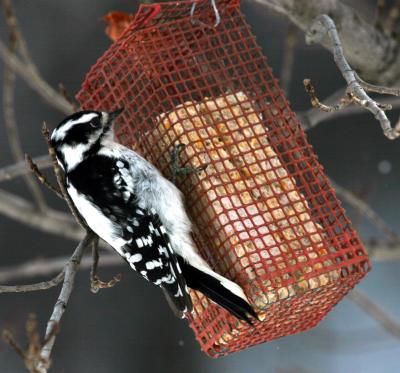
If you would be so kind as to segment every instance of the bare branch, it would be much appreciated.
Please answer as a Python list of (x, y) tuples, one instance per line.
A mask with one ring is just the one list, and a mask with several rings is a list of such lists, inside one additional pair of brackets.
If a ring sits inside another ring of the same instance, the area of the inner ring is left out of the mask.
[[(25, 160), (20, 162), (4, 167), (0, 169), (0, 183), (4, 181), (9, 181), (17, 177), (29, 174), (31, 171), (27, 165)], [(52, 162), (50, 156), (46, 154), (41, 156), (35, 157), (32, 159), (33, 163), (37, 166), (39, 170), (40, 170), (52, 167)]]
[(366, 82), (362, 79), (359, 76), (355, 71), (354, 75), (357, 81), (366, 91), (373, 92), (381, 94), (391, 95), (396, 96), (400, 96), (400, 89), (398, 88), (383, 87), (383, 86), (376, 85)]
[(17, 46), (25, 62), (29, 67), (31, 69), (36, 69), (35, 65), (28, 50), (27, 45), (20, 28), (12, 4), (11, 0), (2, 0), (2, 5), (5, 13), (5, 17), (8, 27), (12, 30), (15, 35), (17, 42)]
[[(352, 115), (365, 113), (365, 109), (357, 105), (353, 105), (345, 107), (339, 111), (332, 111), (328, 112), (312, 108), (303, 112), (297, 113), (304, 130), (309, 130), (315, 127), (322, 122), (339, 118)], [(328, 98), (324, 99), (325, 105), (331, 106), (338, 102), (345, 94), (345, 88), (342, 88), (331, 94)], [(392, 97), (383, 98), (380, 102), (380, 104), (389, 105), (394, 109), (400, 108), (400, 99)]]
[[(367, 109), (368, 109), (369, 102), (368, 100), (360, 99), (359, 96), (358, 98), (354, 92), (348, 92), (347, 95), (351, 101), (352, 102), (358, 105)], [(392, 109), (391, 105), (387, 105), (374, 101), (374, 102), (379, 109), (383, 112)]]
[(400, 236), (390, 228), (386, 222), (365, 202), (347, 189), (336, 183), (334, 180), (330, 179), (330, 183), (340, 197), (358, 211), (361, 215), (370, 220), (372, 224), (380, 230), (391, 242), (396, 243), (400, 243)]
[(371, 259), (377, 262), (386, 262), (391, 263), (395, 262), (400, 261), (400, 245), (394, 246), (393, 245), (387, 246), (383, 246), (379, 245), (379, 246), (367, 247), (368, 252)]
[(60, 190), (55, 187), (49, 182), (48, 181), (40, 171), (37, 165), (33, 162), (32, 158), (28, 155), (27, 154), (25, 158), (28, 165), (31, 170), (35, 175), (40, 182), (59, 197), (59, 198), (64, 199), (64, 197)]
[(386, 137), (392, 140), (400, 137), (400, 126), (392, 128), (390, 122), (386, 116), (380, 105), (370, 98), (355, 77), (355, 73), (348, 63), (344, 55), (341, 43), (334, 23), (330, 17), (326, 15), (322, 15), (317, 17), (317, 18), (306, 34), (306, 39), (307, 43), (321, 43), (327, 33), (332, 43), (332, 50), (335, 62), (347, 83), (347, 91), (354, 102), (369, 110), (380, 123)]
[[(5, 66), (4, 72), (3, 87), (3, 114), (6, 132), (12, 155), (15, 161), (20, 161), (24, 159), (24, 155), (19, 135), (15, 112), (14, 98), (15, 94), (15, 75), (12, 70)], [(15, 55), (16, 49), (20, 42), (19, 38), (20, 34), (17, 25), (13, 10), (9, 0), (2, 0), (9, 26), (10, 26), (10, 44), (9, 51)], [(39, 186), (31, 175), (25, 175), (24, 180), (34, 199), (40, 210), (44, 211), (48, 207)]]
[[(60, 256), (60, 257), (29, 260), (22, 264), (8, 267), (0, 267), (0, 281), (1, 283), (24, 280), (34, 278), (38, 276), (49, 276), (62, 270), (69, 258), (66, 256)], [(104, 267), (116, 266), (123, 265), (125, 262), (119, 256), (114, 253), (102, 255), (101, 264)], [(93, 260), (92, 256), (85, 256), (82, 260), (80, 268), (83, 269), (87, 269), (91, 268), (93, 264)]]
[(39, 361), (37, 368), (38, 372), (42, 373), (46, 373), (48, 368), (47, 362), (49, 362), (51, 353), (55, 340), (55, 335), (51, 335), (53, 332), (55, 326), (59, 325), (60, 322), (73, 289), (74, 285), (75, 276), (80, 264), (85, 249), (90, 246), (91, 243), (95, 236), (90, 232), (88, 232), (83, 240), (79, 244), (65, 267), (65, 276), (60, 294), (56, 302), (51, 316), (47, 324), (45, 338), (47, 341), (43, 346), (40, 353), (41, 361)]
[(73, 108), (67, 100), (55, 90), (46, 82), (43, 79), (37, 72), (29, 67), (12, 53), (8, 49), (0, 39), (0, 56), (8, 67), (17, 74), (34, 90), (51, 106), (65, 114), (70, 114), (73, 112)]
[(332, 112), (336, 112), (344, 108), (350, 104), (351, 100), (349, 99), (341, 98), (338, 103), (331, 105), (324, 104), (320, 101), (316, 95), (315, 90), (312, 84), (310, 79), (304, 79), (303, 82), (306, 91), (310, 98), (313, 107), (329, 113)]
[(65, 87), (62, 83), (59, 83), (59, 90), (60, 94), (64, 97), (66, 101), (70, 103), (71, 107), (72, 107), (74, 112), (79, 110), (79, 105), (70, 95)]
[[(41, 373), (37, 370), (37, 366), (41, 363), (45, 364), (47, 368), (51, 365), (49, 360), (44, 361), (40, 355), (41, 350), (43, 345), (47, 343), (46, 339), (41, 343), (37, 325), (36, 315), (32, 314), (29, 314), (26, 324), (26, 331), (28, 342), (28, 348), (24, 351), (20, 346), (13, 336), (8, 330), (4, 330), (2, 334), (3, 338), (16, 352), (20, 356), (29, 372), (34, 373)], [(58, 325), (56, 325), (51, 332), (51, 336), (55, 336), (58, 330)]]
[(357, 289), (353, 289), (349, 294), (349, 298), (358, 306), (372, 318), (378, 322), (380, 326), (393, 336), (400, 339), (400, 324), (395, 319), (390, 316), (379, 306), (375, 303), (366, 295)]
[(25, 356), (24, 352), (9, 330), (3, 330), (2, 333), (2, 337), (4, 341), (12, 347), (21, 358), (23, 360), (25, 360)]
[[(400, 86), (400, 54), (399, 41), (391, 36), (386, 35), (384, 31), (377, 29), (371, 21), (362, 16), (360, 10), (352, 7), (340, 0), (251, 0), (252, 3), (259, 4), (274, 10), (284, 15), (302, 30), (307, 31), (315, 19), (321, 14), (329, 14), (336, 24), (339, 31), (345, 54), (350, 65), (365, 79), (371, 82), (387, 86)], [(330, 50), (331, 46), (328, 38), (324, 38), (321, 43), (325, 47)]]
[(115, 286), (121, 279), (122, 275), (120, 274), (115, 275), (110, 281), (106, 282), (100, 280), (97, 273), (98, 271), (98, 264), (99, 260), (98, 245), (99, 241), (98, 238), (93, 240), (92, 245), (92, 266), (90, 274), (90, 289), (92, 293), (97, 293), (101, 289), (110, 288)]
[(42, 231), (63, 237), (76, 240), (81, 239), (83, 234), (79, 227), (71, 217), (70, 215), (50, 209), (46, 210), (46, 212), (39, 211), (29, 202), (18, 196), (3, 190), (0, 190), (0, 214), (7, 216), (7, 217), (34, 228)]
[(292, 76), (294, 59), (295, 50), (295, 46), (298, 38), (297, 29), (293, 24), (290, 24), (287, 30), (285, 38), (285, 42), (281, 67), (280, 82), (282, 88), (287, 97), (289, 94), (290, 85)]
[(0, 293), (18, 293), (25, 292), (40, 291), (49, 289), (56, 286), (62, 282), (64, 278), (64, 271), (63, 271), (51, 280), (45, 281), (33, 284), (23, 285), (0, 285)]

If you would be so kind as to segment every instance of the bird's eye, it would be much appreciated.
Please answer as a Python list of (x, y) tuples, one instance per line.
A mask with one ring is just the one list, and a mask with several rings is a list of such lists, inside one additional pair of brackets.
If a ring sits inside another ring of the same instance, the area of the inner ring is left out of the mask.
[(100, 127), (100, 120), (97, 118), (94, 119), (89, 122), (89, 124), (92, 128), (96, 128)]

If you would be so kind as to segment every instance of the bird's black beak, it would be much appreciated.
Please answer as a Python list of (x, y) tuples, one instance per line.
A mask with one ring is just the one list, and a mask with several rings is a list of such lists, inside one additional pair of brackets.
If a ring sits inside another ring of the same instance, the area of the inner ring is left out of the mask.
[(110, 113), (109, 112), (109, 117), (108, 122), (112, 122), (124, 111), (124, 107), (121, 107)]
[(107, 123), (103, 126), (103, 131), (104, 133), (108, 131), (111, 127), (116, 118), (123, 112), (124, 108), (125, 107), (121, 107), (112, 112), (108, 113)]

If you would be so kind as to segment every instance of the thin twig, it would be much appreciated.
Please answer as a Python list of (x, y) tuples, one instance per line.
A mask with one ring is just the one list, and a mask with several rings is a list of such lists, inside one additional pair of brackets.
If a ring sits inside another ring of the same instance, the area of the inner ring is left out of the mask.
[[(24, 159), (24, 154), (18, 130), (17, 122), (16, 118), (14, 98), (15, 94), (15, 75), (13, 71), (6, 66), (4, 69), (3, 90), (3, 102), (2, 100), (4, 122), (10, 148), (13, 157), (15, 161), (20, 161)], [(23, 178), (37, 205), (40, 210), (45, 211), (47, 207), (47, 205), (43, 195), (38, 185), (32, 176), (33, 175), (25, 175)], [(8, 23), (10, 27), (10, 42), (9, 51), (14, 54), (20, 41), (18, 37), (20, 34), (17, 28), (17, 22), (9, 21)], [(5, 9), (6, 16), (6, 20), (15, 19), (14, 13), (9, 0), (3, 0), (2, 3)]]
[(18, 42), (17, 45), (19, 51), (25, 62), (30, 69), (36, 70), (36, 67), (32, 59), (28, 49), (27, 44), (24, 38), (17, 20), (12, 4), (11, 0), (2, 0), (2, 4), (5, 14), (5, 19), (7, 24), (9, 28), (13, 30), (14, 33)]
[(115, 286), (119, 282), (121, 281), (122, 275), (120, 274), (115, 275), (110, 281), (106, 282), (102, 281), (98, 276), (98, 264), (99, 260), (98, 245), (99, 241), (98, 238), (92, 241), (92, 266), (90, 274), (90, 289), (92, 293), (97, 293), (101, 289), (111, 288)]
[(349, 298), (358, 306), (372, 318), (377, 321), (380, 325), (384, 329), (393, 336), (400, 339), (400, 326), (399, 322), (386, 313), (383, 309), (374, 302), (366, 295), (357, 289), (353, 289), (349, 294)]
[[(34, 373), (41, 373), (37, 368), (38, 365), (42, 363), (48, 368), (50, 365), (50, 360), (43, 360), (40, 354), (43, 345), (45, 345), (50, 337), (46, 338), (41, 343), (39, 334), (38, 329), (37, 319), (35, 314), (29, 314), (26, 324), (26, 333), (28, 341), (28, 345), (26, 349), (27, 350), (23, 350), (13, 336), (10, 331), (6, 330), (3, 331), (2, 336), (5, 342), (9, 344), (16, 352), (20, 356), (29, 372)], [(58, 325), (55, 325), (52, 331), (48, 336), (54, 337), (58, 330)]]
[[(356, 104), (362, 107), (366, 107), (367, 104), (368, 106), (368, 101), (363, 99), (361, 99), (354, 94), (354, 92), (347, 92), (347, 95), (351, 102)], [(392, 108), (392, 106), (391, 105), (387, 105), (379, 102), (375, 102), (379, 109), (380, 109), (383, 111), (391, 110)]]
[(391, 242), (396, 243), (400, 243), (400, 236), (380, 217), (378, 213), (373, 210), (368, 204), (358, 197), (353, 193), (347, 189), (336, 183), (334, 180), (330, 179), (330, 183), (340, 197), (358, 211), (363, 216), (366, 218), (386, 236)]
[(0, 39), (0, 56), (3, 60), (5, 64), (17, 74), (34, 90), (52, 107), (53, 107), (65, 114), (70, 114), (73, 112), (73, 108), (70, 103), (47, 83), (38, 73), (31, 69), (23, 62), (12, 53), (8, 49)]
[[(303, 128), (307, 131), (315, 127), (323, 122), (340, 118), (347, 116), (365, 113), (365, 109), (363, 107), (356, 105), (352, 105), (345, 107), (339, 111), (332, 111), (328, 112), (312, 108), (303, 112), (297, 113)], [(330, 106), (335, 105), (340, 99), (344, 97), (345, 93), (345, 88), (341, 88), (333, 93), (328, 97), (324, 101), (325, 105)], [(394, 109), (400, 108), (400, 100), (396, 97), (386, 97), (381, 100), (380, 104), (389, 105)], [(347, 123), (344, 120), (343, 123)], [(0, 173), (1, 176), (1, 170)]]
[(341, 98), (338, 103), (331, 105), (327, 105), (323, 103), (319, 100), (317, 96), (313, 85), (312, 84), (310, 79), (304, 79), (303, 82), (304, 87), (306, 91), (310, 98), (311, 103), (313, 107), (321, 110), (325, 112), (336, 112), (344, 108), (350, 104), (351, 100), (349, 99)]
[[(400, 86), (400, 64), (398, 63), (400, 54), (399, 41), (376, 28), (371, 20), (364, 16), (359, 6), (359, 2), (339, 0), (253, 0), (249, 2), (267, 7), (280, 13), (302, 30), (307, 31), (317, 15), (322, 14), (329, 14), (336, 22), (340, 31), (340, 35), (349, 64), (357, 69), (361, 76), (370, 81), (379, 84), (391, 86)], [(331, 43), (329, 38), (324, 38), (320, 44), (331, 51)]]
[(26, 155), (25, 158), (28, 165), (31, 170), (40, 182), (59, 197), (59, 198), (64, 199), (64, 197), (60, 190), (53, 186), (40, 171), (37, 165), (33, 162), (32, 158), (28, 155)]
[(55, 335), (51, 336), (50, 335), (54, 329), (55, 325), (59, 325), (59, 324), (64, 313), (70, 296), (72, 292), (74, 285), (75, 276), (80, 264), (85, 249), (90, 246), (92, 241), (95, 237), (93, 233), (87, 232), (85, 237), (79, 244), (65, 267), (65, 275), (62, 287), (58, 298), (56, 302), (51, 316), (47, 324), (45, 338), (47, 341), (43, 346), (40, 353), (40, 356), (42, 360), (37, 367), (39, 373), (46, 373), (48, 368), (45, 362), (49, 362), (51, 353), (55, 340)]
[[(40, 276), (49, 276), (61, 271), (70, 257), (64, 256), (58, 256), (60, 257), (36, 259), (29, 260), (21, 264), (7, 267), (0, 267), (0, 281), (1, 283), (31, 279)], [(120, 256), (113, 253), (102, 255), (101, 262), (101, 267), (110, 267), (124, 265), (125, 263)], [(82, 269), (91, 269), (93, 264), (93, 258), (91, 254), (83, 257), (80, 267)]]
[(11, 30), (14, 32), (17, 42), (17, 46), (23, 60), (22, 62), (15, 54), (13, 55), (9, 53), (3, 48), (4, 44), (0, 41), (0, 55), (11, 70), (20, 75), (26, 82), (29, 85), (52, 106), (59, 110), (65, 114), (69, 114), (74, 111), (75, 107), (70, 101), (64, 93), (59, 93), (50, 86), (41, 76), (30, 54), (24, 37), (19, 26), (12, 4), (11, 0), (2, 0), (2, 4), (5, 14), (6, 22)]
[[(9, 181), (17, 177), (29, 174), (31, 171), (27, 165), (26, 161), (21, 161), (14, 164), (4, 167), (0, 169), (0, 183), (4, 181)], [(50, 168), (52, 165), (52, 161), (49, 155), (48, 154), (32, 158), (33, 163), (37, 166), (39, 170)]]
[(395, 262), (400, 261), (400, 247), (391, 245), (387, 246), (373, 245), (375, 246), (369, 247), (367, 246), (366, 248), (368, 251), (371, 260), (378, 262), (384, 262), (391, 263)]
[(400, 96), (400, 89), (398, 88), (394, 88), (375, 85), (370, 83), (366, 82), (362, 79), (359, 76), (355, 71), (354, 75), (358, 83), (367, 91), (381, 94), (397, 96)]
[(3, 330), (2, 333), (2, 337), (4, 341), (12, 347), (21, 358), (23, 360), (25, 360), (25, 356), (24, 352), (15, 339), (11, 332), (7, 330)]
[(286, 34), (284, 47), (281, 67), (280, 82), (282, 88), (286, 96), (289, 96), (290, 82), (291, 84), (293, 70), (295, 50), (295, 47), (298, 39), (298, 35), (297, 28), (293, 24), (289, 24)]
[(79, 104), (75, 101), (73, 99), (70, 95), (65, 87), (62, 83), (59, 83), (59, 91), (62, 96), (68, 101), (73, 109), (74, 112), (79, 110)]
[(20, 293), (38, 291), (46, 290), (56, 286), (61, 283), (64, 278), (64, 272), (60, 272), (57, 276), (49, 280), (33, 284), (21, 285), (0, 285), (0, 293)]
[(307, 43), (321, 43), (327, 33), (332, 45), (332, 54), (333, 52), (335, 62), (347, 83), (347, 93), (349, 93), (351, 97), (356, 97), (358, 101), (352, 100), (352, 101), (362, 105), (365, 109), (369, 110), (380, 123), (383, 131), (386, 137), (392, 140), (400, 137), (400, 124), (393, 128), (385, 113), (377, 103), (368, 96), (364, 89), (357, 80), (354, 71), (348, 63), (344, 55), (342, 46), (334, 23), (330, 17), (326, 15), (319, 15), (316, 19), (311, 27), (306, 34), (306, 39)]
[(51, 209), (47, 209), (46, 212), (38, 211), (31, 203), (15, 194), (0, 189), (0, 214), (26, 225), (32, 227), (41, 231), (57, 235), (61, 237), (77, 240), (82, 238), (82, 232), (79, 227), (71, 217), (70, 214), (68, 214)]

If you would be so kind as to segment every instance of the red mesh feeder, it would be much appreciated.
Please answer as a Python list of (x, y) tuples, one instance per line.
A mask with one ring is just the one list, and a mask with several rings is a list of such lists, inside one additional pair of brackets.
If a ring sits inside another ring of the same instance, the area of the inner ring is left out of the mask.
[(200, 252), (216, 271), (241, 285), (262, 319), (252, 327), (238, 320), (197, 292), (191, 292), (195, 308), (189, 320), (203, 351), (215, 358), (259, 343), (306, 330), (316, 325), (341, 298), (366, 274), (370, 267), (367, 255), (333, 191), (295, 115), (290, 108), (239, 8), (239, 1), (218, 1), (221, 23), (214, 28), (215, 16), (209, 1), (198, 1), (194, 16), (199, 22), (192, 22), (190, 18), (191, 2), (176, 2), (141, 6), (135, 19), (124, 33), (97, 62), (91, 69), (77, 97), (84, 108), (108, 110), (124, 105), (125, 110), (116, 131), (119, 140), (142, 154), (169, 178), (170, 174), (170, 152), (177, 143), (187, 144), (181, 156), (183, 163), (195, 166), (209, 165), (204, 172), (179, 178), (177, 184), (182, 191), (194, 226), (194, 238)]

